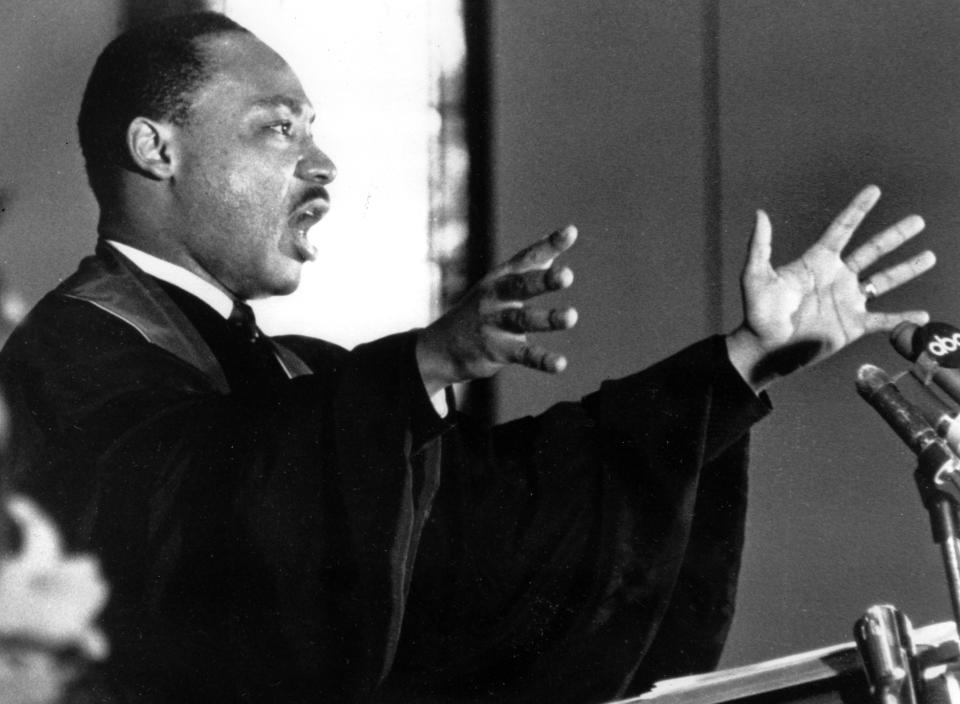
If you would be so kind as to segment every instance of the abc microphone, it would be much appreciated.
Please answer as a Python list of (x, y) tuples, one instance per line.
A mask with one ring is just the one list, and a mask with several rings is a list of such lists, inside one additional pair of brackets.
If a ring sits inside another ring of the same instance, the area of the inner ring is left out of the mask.
[(950, 363), (956, 361), (957, 353), (960, 349), (960, 332), (950, 326), (940, 323), (932, 323), (922, 329), (913, 323), (905, 322), (898, 325), (890, 334), (890, 343), (904, 358), (916, 363), (921, 371), (914, 370), (914, 376), (927, 376), (927, 379), (920, 379), (926, 383), (930, 378), (955, 402), (960, 403), (960, 374), (954, 369), (945, 367), (944, 362)]

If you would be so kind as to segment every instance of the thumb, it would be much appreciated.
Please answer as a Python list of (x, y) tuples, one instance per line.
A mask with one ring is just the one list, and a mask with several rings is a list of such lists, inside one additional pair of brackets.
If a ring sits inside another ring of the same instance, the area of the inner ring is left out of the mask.
[(61, 539), (51, 519), (42, 512), (32, 501), (23, 496), (15, 495), (7, 499), (6, 506), (9, 514), (17, 525), (22, 537), (22, 544), (19, 557), (35, 564), (49, 564), (59, 559), (62, 553)]
[(748, 253), (745, 268), (745, 274), (760, 274), (769, 270), (772, 251), (772, 227), (767, 213), (762, 210), (757, 210), (755, 227), (748, 246)]

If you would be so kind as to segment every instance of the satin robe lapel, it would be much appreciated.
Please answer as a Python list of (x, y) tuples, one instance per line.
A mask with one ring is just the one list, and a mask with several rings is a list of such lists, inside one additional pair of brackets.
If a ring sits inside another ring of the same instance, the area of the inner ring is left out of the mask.
[(63, 283), (58, 290), (61, 295), (86, 301), (119, 318), (138, 331), (147, 341), (160, 347), (204, 373), (219, 392), (226, 394), (230, 389), (221, 366), (209, 347), (188, 319), (165, 293), (160, 286), (131, 262), (113, 249), (108, 243), (101, 242), (97, 245), (96, 255), (83, 260), (77, 272)]

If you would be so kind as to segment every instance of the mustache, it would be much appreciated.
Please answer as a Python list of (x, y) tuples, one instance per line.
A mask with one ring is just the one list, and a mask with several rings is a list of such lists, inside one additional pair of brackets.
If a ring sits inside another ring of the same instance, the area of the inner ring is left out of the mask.
[(291, 209), (292, 213), (318, 200), (322, 200), (328, 203), (330, 202), (330, 197), (326, 188), (318, 185), (312, 185), (305, 190), (296, 200), (294, 205)]

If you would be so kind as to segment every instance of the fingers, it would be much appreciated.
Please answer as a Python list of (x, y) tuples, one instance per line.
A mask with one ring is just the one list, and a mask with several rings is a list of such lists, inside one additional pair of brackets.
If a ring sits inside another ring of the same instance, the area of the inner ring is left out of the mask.
[(577, 323), (578, 312), (573, 308), (544, 310), (538, 309), (530, 309), (518, 306), (499, 310), (487, 316), (487, 323), (495, 329), (491, 337), (498, 340), (497, 346), (504, 362), (521, 365), (533, 369), (550, 373), (560, 373), (567, 367), (567, 360), (563, 355), (549, 350), (528, 340), (524, 334), (535, 332), (545, 332), (570, 329)]
[(899, 325), (905, 322), (912, 323), (919, 326), (926, 325), (929, 321), (929, 314), (925, 311), (916, 310), (897, 313), (868, 313), (865, 320), (864, 329), (865, 334), (891, 331)]
[(573, 271), (566, 267), (558, 268), (552, 267), (544, 271), (540, 270), (507, 274), (497, 277), (493, 283), (493, 290), (496, 298), (502, 301), (522, 301), (542, 294), (567, 288), (573, 283)]
[(920, 233), (926, 225), (920, 216), (913, 215), (904, 219), (875, 236), (852, 252), (845, 260), (846, 265), (855, 273), (859, 273), (872, 265), (882, 257), (891, 252)]
[(577, 237), (577, 229), (572, 225), (559, 230), (523, 249), (502, 265), (491, 272), (486, 279), (488, 290), (492, 289), (495, 299), (502, 301), (522, 301), (542, 294), (567, 288), (573, 283), (573, 273), (568, 267), (553, 267), (554, 259), (573, 245)]
[(517, 364), (533, 369), (550, 373), (559, 373), (565, 370), (568, 362), (563, 355), (551, 351), (539, 345), (526, 342), (520, 342), (512, 347), (508, 354), (508, 361)]
[(864, 286), (871, 283), (875, 296), (879, 296), (917, 277), (932, 268), (936, 262), (936, 256), (930, 251), (924, 251), (918, 255), (887, 269), (872, 275), (864, 282)]
[(509, 363), (556, 374), (566, 368), (567, 358), (530, 342), (526, 334), (570, 329), (577, 323), (577, 312), (571, 308), (542, 309), (526, 307), (526, 301), (539, 295), (567, 288), (573, 283), (573, 272), (567, 267), (554, 266), (554, 259), (572, 246), (577, 237), (576, 227), (568, 226), (532, 244), (492, 271), (466, 293), (464, 297), (438, 320), (424, 329), (418, 337), (416, 352), (418, 366), (426, 390), (431, 394), (453, 383), (492, 376)]
[(505, 271), (524, 271), (532, 269), (544, 269), (550, 266), (555, 258), (571, 247), (577, 239), (577, 229), (572, 224), (562, 229), (554, 232), (520, 251), (508, 260), (501, 268)]
[(487, 322), (508, 332), (519, 334), (531, 332), (546, 332), (570, 329), (576, 324), (578, 317), (577, 311), (573, 308), (544, 310), (519, 307), (512, 307), (499, 310), (487, 316)]
[(751, 275), (762, 274), (769, 270), (772, 251), (772, 227), (767, 213), (759, 209), (756, 213), (756, 225), (748, 246), (748, 256), (744, 274)]
[(860, 191), (846, 208), (838, 215), (827, 229), (819, 243), (830, 250), (839, 254), (847, 244), (856, 229), (877, 202), (880, 196), (880, 191), (877, 186), (871, 185)]
[(8, 499), (6, 503), (8, 512), (18, 526), (22, 537), (21, 558), (30, 560), (33, 564), (49, 563), (59, 559), (62, 553), (62, 545), (60, 537), (51, 520), (44, 514), (29, 500), (21, 496), (14, 495)]

